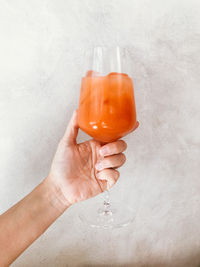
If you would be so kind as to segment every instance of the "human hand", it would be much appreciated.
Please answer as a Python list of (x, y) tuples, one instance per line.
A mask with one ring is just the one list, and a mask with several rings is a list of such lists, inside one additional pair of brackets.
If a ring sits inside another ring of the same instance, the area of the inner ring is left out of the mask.
[(119, 173), (116, 169), (124, 164), (126, 159), (124, 154), (122, 153), (127, 147), (126, 143), (122, 140), (118, 140), (114, 142), (103, 145), (98, 141), (94, 140), (90, 140), (79, 144), (77, 144), (76, 139), (78, 132), (77, 110), (75, 111), (68, 125), (65, 133), (59, 144), (53, 160), (50, 172), (47, 178), (48, 182), (56, 188), (56, 191), (61, 199), (68, 205), (73, 204), (77, 202), (82, 201), (95, 196), (110, 188), (115, 184), (119, 177)]

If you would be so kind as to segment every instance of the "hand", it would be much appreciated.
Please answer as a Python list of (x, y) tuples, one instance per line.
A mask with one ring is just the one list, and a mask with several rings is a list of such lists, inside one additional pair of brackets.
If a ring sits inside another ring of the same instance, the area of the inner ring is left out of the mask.
[(116, 169), (124, 164), (126, 159), (123, 153), (127, 146), (125, 142), (121, 140), (103, 145), (99, 141), (91, 140), (78, 144), (76, 143), (76, 139), (78, 132), (77, 111), (75, 111), (69, 123), (65, 133), (59, 144), (54, 158), (52, 164), (50, 172), (47, 179), (56, 189), (56, 191), (60, 194), (62, 199), (69, 205), (93, 197), (110, 188), (115, 184), (119, 177), (119, 173)]

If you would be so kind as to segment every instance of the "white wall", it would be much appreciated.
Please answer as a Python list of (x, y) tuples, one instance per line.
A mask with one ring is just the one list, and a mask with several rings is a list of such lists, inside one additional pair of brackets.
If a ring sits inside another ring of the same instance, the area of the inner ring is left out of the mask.
[[(37, 241), (12, 265), (17, 267), (94, 266), (145, 266), (198, 266), (200, 260), (200, 81), (200, 1), (176, 0), (172, 1), (156, 0), (72, 0), (0, 0), (0, 181), (0, 211), (2, 212), (24, 196), (46, 176), (57, 144), (73, 111), (77, 107), (82, 70), (84, 49), (93, 45), (112, 43), (128, 47), (132, 62), (132, 74), (134, 81), (138, 118), (141, 124), (138, 130), (124, 139), (128, 142), (127, 163), (121, 169), (121, 179), (112, 191), (113, 198), (129, 204), (138, 212), (135, 221), (131, 226), (118, 230), (96, 230), (88, 228), (79, 221), (78, 215), (84, 208), (82, 203), (72, 207)], [(79, 141), (85, 140), (86, 136), (80, 132)]]

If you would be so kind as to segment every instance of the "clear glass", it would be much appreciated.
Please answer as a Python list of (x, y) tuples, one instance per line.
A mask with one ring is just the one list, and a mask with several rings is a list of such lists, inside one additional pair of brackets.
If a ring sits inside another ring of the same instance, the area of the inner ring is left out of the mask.
[[(85, 61), (87, 66), (84, 75), (82, 79), (79, 104), (78, 119), (79, 127), (89, 135), (103, 144), (115, 141), (131, 132), (139, 126), (136, 117), (136, 111), (132, 79), (130, 77), (127, 73), (127, 66), (128, 68), (126, 50), (118, 47), (96, 47), (88, 53)], [(87, 209), (84, 213), (80, 215), (81, 219), (94, 227), (99, 227), (108, 228), (126, 226), (133, 220), (133, 212), (130, 207), (121, 203), (111, 203), (108, 190), (104, 194), (104, 202), (97, 207), (96, 204), (92, 204), (88, 205)]]

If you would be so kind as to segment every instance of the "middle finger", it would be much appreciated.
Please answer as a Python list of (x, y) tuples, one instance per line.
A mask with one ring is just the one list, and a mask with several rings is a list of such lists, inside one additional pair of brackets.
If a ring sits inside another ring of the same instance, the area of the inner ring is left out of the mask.
[(127, 146), (126, 142), (122, 140), (117, 140), (117, 141), (110, 143), (107, 144), (102, 146), (99, 151), (100, 155), (103, 156), (110, 156), (112, 155), (121, 153), (126, 150)]
[(125, 155), (122, 153), (119, 154), (110, 156), (109, 156), (105, 158), (104, 158), (97, 163), (96, 163), (95, 167), (98, 171), (102, 170), (106, 168), (114, 168), (119, 167), (123, 165), (125, 163), (126, 159)]

